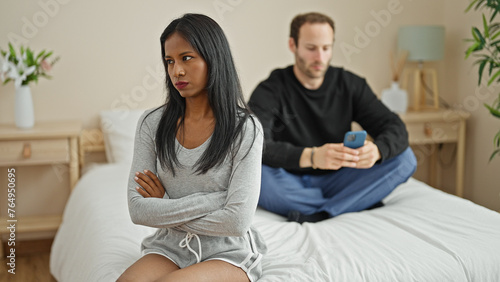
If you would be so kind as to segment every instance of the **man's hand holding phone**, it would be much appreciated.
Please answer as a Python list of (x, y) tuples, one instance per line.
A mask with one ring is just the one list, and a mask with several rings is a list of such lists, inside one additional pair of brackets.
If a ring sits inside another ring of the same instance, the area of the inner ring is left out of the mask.
[[(332, 143), (324, 144), (323, 146), (315, 148), (313, 158), (315, 167), (320, 169), (329, 170), (337, 170), (342, 167), (361, 168), (369, 168), (373, 166), (376, 161), (380, 159), (380, 154), (377, 146), (372, 141), (366, 141), (366, 132), (350, 132), (346, 133), (344, 143), (336, 144)], [(356, 138), (350, 137), (350, 136), (355, 134)]]
[(367, 135), (366, 131), (350, 131), (345, 134), (343, 146), (355, 149), (358, 151), (358, 155), (359, 159), (356, 163), (356, 168), (369, 168), (373, 166), (381, 157), (378, 148), (374, 143), (370, 141), (366, 141), (366, 137)]
[(320, 169), (327, 170), (337, 170), (343, 167), (356, 167), (356, 165), (359, 160), (359, 152), (355, 149), (353, 149), (346, 147), (341, 143), (336, 144), (334, 143), (327, 143), (320, 147), (316, 147), (314, 153), (313, 158), (315, 167)]

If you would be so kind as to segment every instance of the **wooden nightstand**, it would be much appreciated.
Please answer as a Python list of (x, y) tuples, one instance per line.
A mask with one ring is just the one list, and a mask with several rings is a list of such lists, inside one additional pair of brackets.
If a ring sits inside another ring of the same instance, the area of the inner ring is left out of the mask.
[[(0, 124), (0, 167), (2, 167), (2, 173), (7, 174), (9, 169), (21, 166), (26, 166), (60, 164), (67, 164), (69, 167), (69, 183), (68, 187), (72, 189), (79, 177), (79, 169), (78, 138), (81, 131), (81, 123), (77, 121), (43, 122), (36, 123), (34, 127), (30, 129), (18, 129), (12, 124)], [(62, 217), (59, 215), (45, 216), (9, 217), (9, 212), (6, 217), (0, 218), (0, 235), (11, 233), (7, 227), (11, 224), (15, 224), (15, 230), (16, 234), (27, 232), (54, 231), (59, 227)], [(7, 210), (9, 202), (1, 205)], [(0, 251), (2, 251), (3, 244), (0, 244)], [(21, 187), (13, 187), (17, 190)], [(12, 214), (15, 215), (15, 208)], [(7, 197), (11, 199), (16, 197)]]
[(456, 143), (457, 147), (456, 154), (456, 183), (455, 194), (460, 197), (463, 197), (464, 181), (465, 147), (466, 120), (470, 117), (470, 113), (462, 111), (446, 110), (437, 110), (439, 111), (417, 112), (408, 112), (400, 116), (403, 121), (406, 125), (409, 135), (409, 141), (410, 145), (430, 145), (431, 149), (424, 154), (430, 157), (429, 176), (430, 179), (429, 184), (434, 187), (438, 186), (439, 167), (437, 155), (437, 145), (444, 143)]

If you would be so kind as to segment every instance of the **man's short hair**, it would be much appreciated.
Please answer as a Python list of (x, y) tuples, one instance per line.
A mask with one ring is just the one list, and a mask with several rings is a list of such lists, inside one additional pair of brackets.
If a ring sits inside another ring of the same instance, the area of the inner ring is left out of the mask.
[(323, 14), (315, 12), (309, 12), (311, 13), (300, 14), (298, 15), (292, 20), (290, 30), (290, 37), (294, 39), (295, 45), (298, 46), (298, 43), (299, 31), (302, 26), (307, 23), (313, 24), (316, 23), (326, 23), (330, 25), (333, 31), (335, 31), (334, 24), (333, 20), (329, 17)]

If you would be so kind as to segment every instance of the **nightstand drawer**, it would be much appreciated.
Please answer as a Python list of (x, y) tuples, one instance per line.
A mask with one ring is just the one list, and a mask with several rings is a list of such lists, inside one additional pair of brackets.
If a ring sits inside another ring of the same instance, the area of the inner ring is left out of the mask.
[(437, 143), (456, 142), (458, 139), (459, 122), (458, 121), (454, 122), (429, 122), (407, 123), (406, 125), (409, 136), (409, 140), (411, 144), (422, 144)]
[(24, 165), (43, 164), (57, 163), (61, 162), (65, 163), (69, 163), (69, 143), (68, 139), (52, 139), (48, 140), (38, 140), (16, 141), (0, 141), (0, 166)]

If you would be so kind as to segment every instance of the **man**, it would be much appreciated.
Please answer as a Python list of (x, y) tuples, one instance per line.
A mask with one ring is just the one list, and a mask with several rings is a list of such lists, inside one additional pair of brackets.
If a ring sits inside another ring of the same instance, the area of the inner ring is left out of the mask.
[[(295, 64), (286, 68), (274, 70), (268, 78), (257, 86), (248, 103), (263, 125), (265, 138), (261, 190), (259, 205), (268, 210), (288, 217), (289, 221), (306, 222), (315, 222), (344, 213), (359, 211), (383, 205), (381, 200), (412, 175), (416, 168), (416, 160), (408, 144), (408, 137), (404, 122), (380, 102), (367, 84), (365, 80), (343, 69), (330, 66), (334, 37), (334, 24), (332, 19), (319, 13), (310, 13), (296, 16), (291, 23), (289, 47), (295, 57)], [(373, 139), (357, 149), (350, 149), (342, 144), (345, 133), (350, 130), (352, 121), (359, 123)]]

